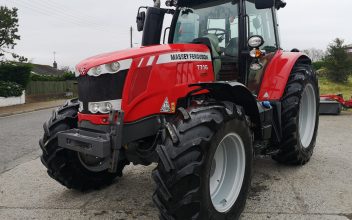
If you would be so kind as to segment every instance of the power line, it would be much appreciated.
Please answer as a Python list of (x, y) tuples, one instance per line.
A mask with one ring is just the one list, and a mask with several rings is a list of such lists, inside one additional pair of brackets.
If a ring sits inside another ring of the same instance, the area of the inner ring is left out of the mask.
[[(74, 16), (67, 14), (69, 13), (64, 13), (59, 11), (52, 8), (51, 9), (45, 6), (39, 4), (35, 5), (32, 4), (28, 2), (18, 1), (11, 0), (13, 1), (13, 5), (18, 5), (25, 8), (33, 11), (39, 14), (40, 14), (51, 17), (55, 16), (60, 18), (58, 21), (64, 22), (73, 25), (78, 26), (82, 28), (82, 26), (90, 26), (89, 29), (94, 30), (94, 29), (100, 32), (105, 33), (110, 32), (107, 34), (119, 36), (122, 35), (126, 35), (126, 33), (120, 34), (118, 34), (109, 30), (104, 28), (97, 22), (94, 23), (85, 21)], [(73, 19), (71, 19), (67, 17), (71, 17)], [(99, 25), (97, 28), (97, 24)]]
[[(98, 26), (102, 26), (101, 23), (99, 23), (95, 21), (91, 20), (87, 20), (86, 18), (83, 19), (79, 17), (73, 15), (67, 12), (67, 8), (66, 10), (61, 10), (58, 8), (52, 5), (48, 4), (44, 4), (41, 2), (36, 2), (32, 1), (27, 3), (29, 3), (29, 4), (41, 7), (42, 9), (50, 11), (55, 13), (59, 15), (62, 15), (66, 17), (69, 17), (74, 20), (83, 24), (94, 25)], [(48, 3), (48, 2), (49, 1), (45, 2)]]
[[(74, 23), (79, 26), (87, 25), (91, 25), (90, 23), (84, 22), (81, 21), (72, 17), (73, 18), (67, 18), (70, 17), (66, 14), (60, 13), (61, 12), (56, 12), (47, 8), (37, 4), (35, 5), (29, 2), (17, 1), (16, 4), (18, 4), (27, 8), (30, 9), (34, 10), (38, 12), (39, 11), (43, 14), (47, 15), (51, 17), (53, 16), (57, 16), (61, 18), (60, 19)], [(97, 28), (99, 28), (98, 26)]]
[[(83, 15), (87, 21), (100, 25), (102, 25), (98, 22), (96, 22), (96, 20), (97, 18), (87, 14), (81, 11), (75, 10), (76, 11), (75, 15), (80, 14), (78, 15)], [(64, 6), (59, 4), (60, 3), (53, 3), (52, 1), (48, 0), (46, 2), (47, 6), (51, 6), (52, 9), (53, 7), (58, 10), (62, 11), (67, 12), (67, 7)], [(83, 18), (76, 17), (78, 16), (73, 16), (75, 17), (81, 19)], [(70, 10), (72, 11), (71, 7)], [(89, 18), (88, 20), (86, 19)], [(72, 16), (74, 15), (70, 15)]]
[[(34, 2), (32, 1), (31, 3), (25, 2), (18, 0), (17, 1), (13, 0), (5, 0), (7, 4), (12, 6), (13, 7), (19, 6), (29, 10), (37, 14), (43, 15), (52, 19), (54, 18), (55, 20), (61, 22), (80, 27), (81, 28), (85, 25), (94, 25), (95, 27), (86, 27), (90, 30), (101, 33), (102, 36), (108, 37), (110, 38), (112, 42), (118, 39), (123, 35), (124, 36), (128, 35), (127, 31), (123, 31), (122, 33), (118, 33), (107, 30), (100, 26), (101, 27), (96, 27), (96, 25), (94, 24), (99, 24), (98, 22), (92, 23), (88, 21), (83, 21), (78, 18), (79, 17), (72, 16), (72, 19), (68, 18), (69, 17), (64, 15), (68, 15), (68, 13), (64, 13), (54, 9), (52, 7), (48, 7), (41, 4), (30, 4)], [(60, 18), (56, 20), (54, 17)], [(0, 0), (1, 3), (2, 0)]]

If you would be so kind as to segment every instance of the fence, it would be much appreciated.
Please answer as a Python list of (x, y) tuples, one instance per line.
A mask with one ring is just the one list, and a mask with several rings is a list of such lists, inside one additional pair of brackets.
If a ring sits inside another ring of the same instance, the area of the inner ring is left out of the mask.
[(31, 97), (40, 97), (59, 96), (77, 96), (78, 92), (77, 83), (76, 81), (31, 81), (27, 87), (26, 90), (26, 94)]

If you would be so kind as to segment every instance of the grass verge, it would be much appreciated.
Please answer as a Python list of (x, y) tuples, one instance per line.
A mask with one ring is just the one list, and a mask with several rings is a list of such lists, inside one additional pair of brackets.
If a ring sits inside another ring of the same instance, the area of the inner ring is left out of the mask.
[(352, 77), (349, 78), (349, 82), (345, 83), (337, 83), (329, 81), (326, 77), (319, 77), (320, 91), (321, 94), (343, 94), (345, 99), (350, 99), (352, 95)]

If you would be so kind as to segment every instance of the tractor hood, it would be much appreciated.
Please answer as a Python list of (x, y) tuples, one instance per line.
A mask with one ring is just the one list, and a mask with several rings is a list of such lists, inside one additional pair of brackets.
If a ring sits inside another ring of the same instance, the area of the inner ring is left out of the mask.
[(209, 53), (209, 49), (205, 45), (195, 44), (170, 44), (166, 45), (160, 45), (144, 47), (130, 49), (106, 53), (88, 58), (79, 63), (76, 67), (76, 76), (90, 74), (87, 72), (93, 68), (106, 64), (114, 63), (118, 61), (122, 63), (124, 69), (128, 69), (132, 64), (134, 60), (144, 57), (156, 56), (163, 54), (188, 52), (201, 53)]

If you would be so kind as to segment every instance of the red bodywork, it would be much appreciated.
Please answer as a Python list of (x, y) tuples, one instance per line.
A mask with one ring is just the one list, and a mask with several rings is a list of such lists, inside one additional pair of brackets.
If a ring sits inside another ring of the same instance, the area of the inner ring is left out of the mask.
[(307, 57), (303, 53), (291, 52), (284, 52), (280, 50), (276, 52), (276, 53), (269, 64), (267, 65), (262, 82), (261, 87), (258, 94), (258, 101), (279, 101), (282, 97), (288, 81), (291, 72), (298, 59), (302, 57)]
[[(160, 45), (109, 53), (86, 59), (77, 65), (76, 69), (80, 71), (82, 75), (86, 74), (88, 70), (99, 65), (127, 59), (134, 59), (127, 75), (123, 91), (122, 104), (122, 109), (125, 114), (125, 122), (133, 122), (152, 115), (161, 114), (171, 114), (175, 112), (177, 101), (180, 97), (184, 97), (191, 91), (195, 89), (189, 87), (190, 84), (202, 82), (214, 82), (214, 75), (210, 52), (206, 46), (198, 44), (173, 44), (169, 45)], [(209, 60), (200, 60), (196, 61), (187, 59), (182, 59), (168, 62), (165, 58), (174, 53), (203, 53), (209, 55)], [(79, 121), (84, 120), (88, 120), (95, 124), (108, 124), (108, 115), (89, 115), (79, 113)], [(168, 100), (171, 110), (170, 112), (162, 112), (161, 109), (166, 99)]]
[[(178, 99), (185, 96), (191, 91), (195, 89), (189, 87), (190, 84), (215, 81), (212, 64), (211, 60), (201, 61), (190, 61), (180, 60), (169, 62), (159, 62), (162, 58), (172, 53), (207, 53), (211, 57), (209, 49), (205, 45), (195, 44), (170, 44), (138, 48), (104, 54), (87, 59), (78, 64), (76, 68), (80, 71), (81, 75), (87, 74), (88, 70), (99, 65), (129, 59), (133, 60), (126, 79), (123, 91), (122, 104), (122, 109), (125, 113), (125, 122), (133, 122), (147, 117), (152, 115), (163, 114), (174, 114)], [(293, 67), (299, 58), (306, 55), (299, 53), (293, 53), (280, 51), (279, 49), (266, 67), (258, 97), (259, 101), (279, 101), (283, 95), (289, 76)], [(85, 114), (79, 113), (78, 117), (80, 121), (87, 120), (94, 124), (108, 124), (108, 115), (103, 115)], [(171, 111), (165, 112), (160, 111), (166, 98), (170, 106)]]
[(321, 99), (330, 100), (334, 100), (338, 102), (344, 106), (346, 108), (352, 108), (352, 99), (347, 101), (347, 100), (344, 99), (343, 96), (339, 95), (320, 95)]

